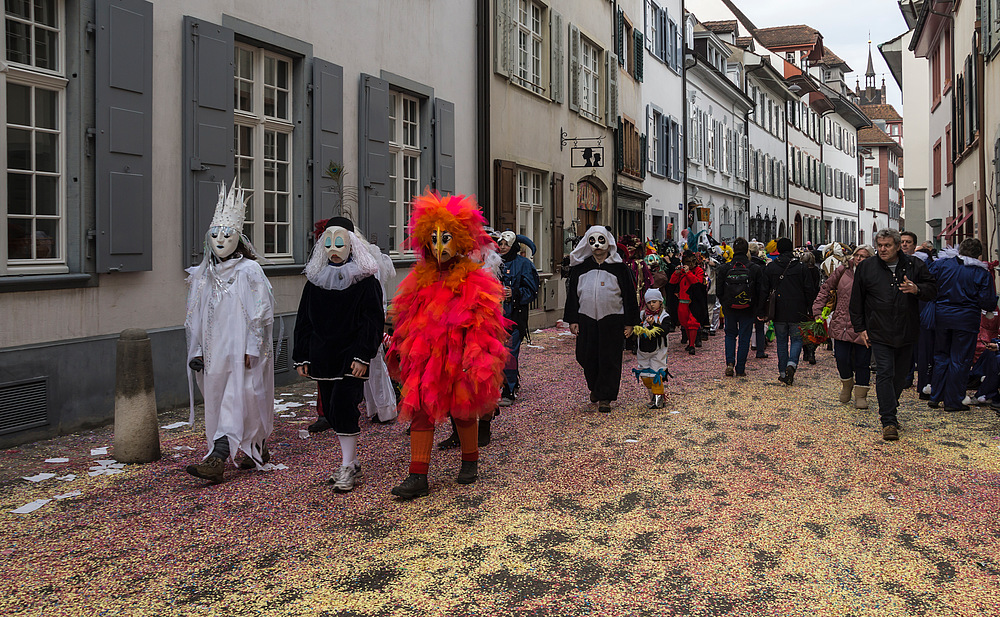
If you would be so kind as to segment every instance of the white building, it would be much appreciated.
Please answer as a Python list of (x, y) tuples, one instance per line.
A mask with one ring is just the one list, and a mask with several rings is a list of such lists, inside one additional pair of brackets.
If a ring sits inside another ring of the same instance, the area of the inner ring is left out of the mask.
[(646, 47), (645, 80), (642, 87), (642, 96), (646, 114), (647, 174), (642, 188), (652, 196), (648, 199), (649, 223), (646, 236), (658, 240), (679, 240), (684, 213), (684, 199), (683, 182), (686, 164), (684, 154), (684, 130), (683, 67), (684, 59), (682, 2), (678, 0), (645, 0), (645, 37)]
[(692, 13), (687, 15), (686, 34), (688, 48), (687, 79), (688, 133), (688, 174), (686, 227), (695, 232), (704, 230), (720, 241), (731, 241), (736, 237), (746, 235), (748, 230), (749, 193), (746, 182), (748, 169), (746, 155), (748, 145), (747, 118), (754, 104), (743, 92), (744, 74), (742, 64), (730, 62), (732, 50), (723, 39), (701, 25)]

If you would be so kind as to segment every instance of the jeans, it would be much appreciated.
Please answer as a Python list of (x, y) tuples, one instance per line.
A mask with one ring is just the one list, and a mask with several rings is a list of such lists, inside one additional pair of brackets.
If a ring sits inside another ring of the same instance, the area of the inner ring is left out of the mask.
[(750, 339), (753, 332), (753, 326), (756, 321), (752, 311), (729, 309), (725, 315), (725, 356), (727, 365), (735, 365), (736, 374), (744, 374), (746, 361), (750, 345)]
[(870, 367), (872, 353), (871, 349), (863, 345), (840, 340), (834, 340), (834, 353), (837, 366), (841, 379), (854, 379), (855, 385), (863, 387), (869, 387), (871, 372)]
[(778, 322), (773, 322), (779, 373), (784, 378), (787, 366), (798, 366), (803, 343), (797, 322)]
[(514, 326), (507, 343), (507, 347), (510, 353), (510, 358), (504, 369), (504, 381), (506, 385), (507, 394), (513, 395), (519, 386), (519, 363), (518, 365), (519, 352), (522, 340), (521, 330)]
[(904, 385), (911, 375), (913, 346), (891, 347), (886, 344), (871, 342), (871, 350), (877, 366), (876, 375), (876, 393), (881, 421), (883, 427), (890, 425), (898, 426), (896, 415), (899, 397), (904, 389)]
[(937, 328), (934, 333), (935, 340), (934, 368), (931, 383), (932, 387), (931, 400), (936, 401), (943, 401), (946, 407), (956, 409), (961, 406), (968, 384), (970, 370), (975, 351), (977, 333), (943, 328)]

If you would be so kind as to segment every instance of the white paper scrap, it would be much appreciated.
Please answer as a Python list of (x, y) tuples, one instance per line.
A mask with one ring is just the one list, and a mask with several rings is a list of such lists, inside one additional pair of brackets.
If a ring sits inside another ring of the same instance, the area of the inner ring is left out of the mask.
[(64, 463), (69, 462), (69, 459), (64, 457), (61, 457), (57, 458), (53, 458), (45, 459), (44, 463), (45, 462), (48, 463)]
[(185, 421), (176, 422), (160, 427), (163, 429), (167, 429), (167, 430), (179, 428), (188, 425), (189, 423)]
[(195, 449), (194, 448), (187, 446), (176, 446), (172, 449), (177, 450), (183, 450), (192, 451)]
[(68, 475), (56, 477), (56, 479), (61, 481), (65, 481), (67, 482), (72, 481), (76, 479), (76, 475), (74, 474), (66, 474)]
[(97, 463), (102, 466), (106, 466), (111, 465), (117, 463), (117, 461), (113, 459), (109, 459), (111, 460), (100, 460), (94, 461)]
[(295, 408), (304, 406), (304, 404), (303, 403), (293, 402), (288, 402), (290, 403), (285, 403), (285, 407), (288, 408)]
[(61, 500), (82, 495), (82, 491), (77, 490), (64, 494), (55, 496), (55, 500)]
[(639, 440), (633, 439), (624, 439), (625, 443), (637, 443), (638, 441)]
[(105, 471), (102, 467), (101, 469), (93, 471), (88, 471), (88, 475), (92, 477), (95, 476), (102, 475), (106, 472)]
[(678, 411), (671, 411), (670, 414), (672, 415), (681, 413)]
[(570, 332), (566, 331), (565, 332), (561, 332), (557, 333), (557, 335), (564, 336), (576, 336)]
[(26, 480), (37, 483), (51, 478), (53, 478), (57, 475), (53, 473), (39, 473), (33, 476), (24, 477)]
[(103, 455), (108, 455), (108, 447), (103, 447), (101, 448), (95, 448), (91, 449), (90, 453), (92, 456)]
[(293, 393), (281, 393), (278, 395), (283, 396), (293, 396)]
[(529, 344), (525, 344), (524, 346), (529, 348), (540, 349), (544, 349), (544, 347), (542, 346), (533, 345)]
[(109, 468), (118, 469), (122, 469), (126, 466), (125, 465), (124, 463), (114, 463), (108, 466)]
[(30, 513), (38, 509), (51, 501), (51, 499), (39, 499), (24, 505), (10, 512), (20, 514), (25, 514)]
[(305, 394), (302, 396), (310, 398), (315, 398), (316, 396), (316, 394)]
[(535, 329), (537, 330), (533, 331), (534, 334), (538, 334), (543, 332), (543, 330), (539, 329)]
[(282, 464), (277, 464), (277, 465), (270, 463), (265, 463), (261, 468), (262, 470), (266, 471), (285, 470), (289, 468)]

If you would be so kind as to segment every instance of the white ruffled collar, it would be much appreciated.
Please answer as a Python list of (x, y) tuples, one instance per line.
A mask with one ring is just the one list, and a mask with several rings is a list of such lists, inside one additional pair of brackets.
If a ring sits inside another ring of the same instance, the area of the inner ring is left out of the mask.
[(314, 273), (310, 272), (306, 273), (307, 280), (319, 287), (328, 290), (343, 290), (357, 282), (374, 274), (358, 264), (355, 260), (352, 259), (342, 265), (338, 266), (330, 264)]

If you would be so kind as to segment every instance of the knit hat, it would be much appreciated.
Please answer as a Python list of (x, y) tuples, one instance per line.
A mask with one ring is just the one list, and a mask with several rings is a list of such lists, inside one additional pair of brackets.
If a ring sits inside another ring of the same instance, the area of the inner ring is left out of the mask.
[(651, 288), (646, 291), (644, 295), (644, 302), (649, 303), (647, 302), (658, 301), (663, 302), (663, 297), (660, 291), (654, 288)]
[(787, 238), (780, 238), (777, 242), (776, 246), (778, 253), (782, 253), (789, 252), (793, 250), (793, 244), (791, 240)]

